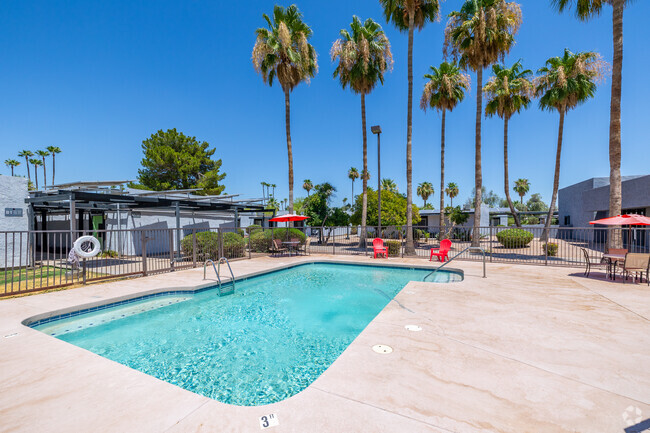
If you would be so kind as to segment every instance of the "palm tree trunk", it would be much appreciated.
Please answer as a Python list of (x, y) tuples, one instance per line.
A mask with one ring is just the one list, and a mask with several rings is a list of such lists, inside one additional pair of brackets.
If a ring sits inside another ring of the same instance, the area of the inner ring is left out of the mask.
[(46, 171), (45, 157), (42, 157), (43, 161), (43, 165), (44, 177), (44, 188), (47, 188), (47, 185), (46, 178), (47, 180)]
[[(623, 43), (623, 18), (624, 0), (613, 0), (613, 41), (614, 49), (610, 112), (609, 148), (610, 170), (610, 182), (609, 215), (611, 217), (621, 214), (622, 210), (622, 191), (620, 167), (621, 163), (621, 103), (622, 81)], [(610, 230), (609, 248), (622, 248), (621, 230)]]
[(407, 144), (406, 155), (407, 177), (407, 201), (406, 236), (405, 255), (415, 255), (412, 225), (413, 225), (412, 212), (412, 104), (413, 82), (413, 48), (414, 26), (414, 12), (409, 12), (408, 49), (408, 86), (407, 129)]
[(38, 166), (34, 165), (35, 169), (35, 176), (36, 190), (40, 189), (39, 188), (38, 182), (37, 167)]
[(14, 165), (11, 165), (11, 175), (13, 178), (14, 174)]
[(444, 108), (442, 111), (441, 136), (441, 167), (440, 190), (440, 240), (444, 239), (445, 225), (444, 195), (444, 186), (445, 164), (445, 138), (446, 116), (446, 111)]
[(52, 156), (53, 161), (52, 174), (52, 186), (55, 185), (55, 154), (53, 151)]
[(352, 179), (352, 184), (351, 199), (351, 203), (353, 203), (354, 199), (354, 179)]
[(367, 223), (367, 187), (368, 181), (367, 177), (368, 172), (367, 161), (367, 140), (366, 121), (365, 98), (365, 94), (361, 92), (361, 108), (362, 126), (363, 148), (363, 160), (362, 183), (362, 208), (361, 231), (359, 238), (359, 248), (365, 248), (367, 233), (366, 225)]
[(548, 213), (541, 239), (540, 240), (544, 242), (548, 242), (549, 230), (551, 224), (551, 220), (554, 210), (554, 205), (557, 195), (559, 184), (560, 169), (561, 153), (563, 137), (563, 132), (565, 113), (562, 108), (560, 111), (560, 119), (558, 131), (558, 138), (556, 156), (554, 179), (552, 195)]
[(515, 209), (511, 200), (509, 190), (509, 172), (508, 165), (509, 167), (508, 158), (508, 124), (509, 120), (507, 116), (504, 119), (504, 183), (505, 195), (511, 212), (515, 221), (516, 227), (521, 227), (521, 225), (518, 213)]
[(25, 156), (27, 170), (28, 172), (28, 181), (31, 181), (31, 178), (29, 165), (29, 161), (27, 156)]
[[(287, 88), (284, 89), (285, 97), (285, 112), (286, 134), (287, 143), (288, 159), (289, 200), (289, 213), (293, 213), (293, 190), (294, 182), (293, 163), (292, 146), (290, 130), (290, 90)], [(294, 224), (290, 224), (291, 227)]]
[(476, 113), (475, 136), (475, 205), (473, 229), (472, 241), (471, 245), (477, 248), (480, 244), (480, 222), (482, 198), (482, 173), (481, 150), (481, 132), (482, 110), (482, 81), (483, 69), (480, 65), (477, 71), (477, 106)]

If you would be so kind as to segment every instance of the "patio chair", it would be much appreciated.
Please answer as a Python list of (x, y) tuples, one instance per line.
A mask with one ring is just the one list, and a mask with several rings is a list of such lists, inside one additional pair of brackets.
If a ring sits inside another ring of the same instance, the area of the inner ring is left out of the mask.
[(374, 258), (376, 259), (378, 255), (382, 255), (382, 253), (386, 259), (387, 257), (387, 249), (384, 245), (383, 239), (379, 238), (375, 238), (373, 241), (373, 248)]
[(586, 267), (585, 269), (584, 276), (588, 277), (590, 273), (592, 266), (597, 266), (601, 267), (606, 264), (603, 258), (599, 258), (595, 257), (589, 255), (589, 253), (586, 248), (581, 248), (585, 259), (585, 263)]
[(637, 274), (639, 277), (639, 281), (642, 282), (643, 274), (646, 273), (646, 280), (648, 280), (648, 273), (650, 266), (650, 254), (644, 253), (626, 253), (625, 260), (623, 266), (622, 271), (625, 277), (624, 281), (626, 281), (629, 275), (633, 273), (633, 281), (636, 282)]
[(277, 255), (283, 252), (287, 251), (287, 248), (283, 247), (280, 239), (273, 239), (272, 242), (271, 246), (270, 251), (273, 255)]
[(306, 255), (308, 254), (308, 250), (311, 242), (311, 238), (309, 237), (307, 237), (304, 244), (300, 245), (297, 246), (297, 251), (302, 253)]
[(433, 256), (437, 256), (438, 260), (443, 262), (448, 258), (448, 254), (452, 245), (451, 240), (447, 239), (443, 239), (440, 243), (440, 248), (431, 248), (430, 257), (430, 261), (432, 260)]

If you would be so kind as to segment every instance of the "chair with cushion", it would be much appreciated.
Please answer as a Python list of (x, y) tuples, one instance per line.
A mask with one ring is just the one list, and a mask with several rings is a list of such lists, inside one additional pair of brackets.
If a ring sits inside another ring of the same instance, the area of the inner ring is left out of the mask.
[(440, 243), (440, 247), (431, 249), (430, 257), (430, 261), (432, 260), (433, 256), (437, 257), (439, 261), (444, 261), (448, 258), (448, 254), (450, 250), (452, 244), (451, 240), (447, 239), (443, 239)]
[(373, 241), (373, 248), (374, 258), (377, 258), (378, 255), (382, 255), (382, 253), (386, 259), (387, 257), (387, 249), (384, 245), (383, 239), (379, 238), (375, 238)]
[(626, 281), (629, 275), (633, 273), (633, 281), (636, 281), (637, 276), (639, 277), (639, 281), (642, 282), (643, 274), (646, 273), (646, 279), (648, 279), (648, 273), (650, 265), (650, 254), (644, 253), (626, 253), (625, 259), (622, 270)]

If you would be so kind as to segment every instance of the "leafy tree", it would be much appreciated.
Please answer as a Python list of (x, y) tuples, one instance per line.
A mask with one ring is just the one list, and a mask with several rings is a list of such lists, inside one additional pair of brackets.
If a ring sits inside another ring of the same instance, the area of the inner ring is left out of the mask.
[(433, 185), (429, 182), (423, 182), (418, 185), (417, 192), (417, 194), (423, 199), (424, 203), (424, 208), (426, 208), (427, 204), (426, 202), (429, 197), (434, 194), (434, 190)]
[(38, 190), (39, 189), (38, 178), (38, 174), (37, 170), (39, 166), (43, 165), (43, 164), (42, 160), (36, 158), (32, 158), (30, 159), (29, 160), (29, 164), (30, 163), (34, 166), (35, 176), (36, 189)]
[(352, 191), (351, 200), (354, 200), (354, 181), (360, 177), (360, 175), (357, 169), (353, 167), (351, 167), (348, 171), (348, 177), (351, 181), (352, 187)]
[(29, 165), (30, 163), (29, 158), (35, 155), (32, 152), (28, 150), (23, 150), (18, 153), (18, 156), (25, 159), (27, 169), (28, 179), (31, 182), (30, 170)]
[(303, 213), (303, 209), (306, 199), (307, 198), (298, 198), (294, 200), (294, 212), (297, 214), (302, 215)]
[[(406, 197), (398, 193), (388, 190), (382, 191), (382, 226), (402, 226), (407, 224), (407, 202)], [(378, 199), (377, 192), (369, 187), (368, 190), (368, 207), (367, 222), (369, 226), (378, 226)], [(361, 221), (362, 205), (362, 198), (358, 196), (353, 206), (353, 213), (350, 220), (355, 225), (359, 225)], [(416, 223), (420, 221), (419, 209), (416, 205), (412, 205), (412, 221)]]
[(493, 65), (494, 76), (490, 79), (483, 89), (487, 96), (486, 115), (490, 117), (496, 114), (504, 120), (504, 189), (507, 203), (513, 216), (516, 226), (521, 228), (521, 222), (510, 197), (510, 191), (508, 163), (508, 127), (510, 118), (515, 114), (528, 107), (533, 97), (532, 71), (523, 69), (520, 60), (510, 68), (500, 65)]
[(453, 182), (450, 182), (445, 190), (445, 193), (450, 197), (451, 203), (452, 208), (453, 206), (453, 198), (457, 196), (459, 193), (459, 189), (457, 184)]
[(276, 77), (279, 82), (285, 95), (285, 123), (288, 159), (289, 201), (289, 211), (293, 214), (293, 191), (294, 181), (292, 143), (290, 129), (290, 93), (299, 84), (304, 81), (308, 82), (317, 72), (317, 57), (315, 49), (308, 41), (312, 35), (312, 30), (303, 20), (303, 16), (294, 4), (286, 8), (276, 5), (273, 12), (273, 22), (265, 13), (263, 16), (269, 28), (258, 28), (256, 32), (257, 38), (253, 49), (252, 58), (254, 68), (261, 75), (264, 82), (271, 86)]
[(548, 205), (542, 201), (541, 194), (537, 193), (533, 193), (527, 202), (526, 205), (527, 210), (537, 212), (541, 212), (548, 211)]
[(448, 206), (445, 212), (449, 220), (452, 224), (452, 228), (457, 225), (461, 225), (468, 221), (469, 217), (469, 213), (465, 212), (458, 206), (454, 207), (452, 206)]
[(425, 84), (420, 104), (421, 109), (425, 111), (428, 107), (442, 111), (441, 141), (441, 168), (440, 187), (441, 231), (444, 232), (445, 217), (444, 196), (445, 185), (444, 181), (445, 171), (445, 144), (446, 112), (451, 111), (464, 99), (465, 92), (470, 90), (470, 80), (468, 75), (461, 72), (459, 68), (455, 62), (442, 62), (438, 68), (431, 66), (431, 74), (424, 74), (424, 78), (430, 80)]
[[(499, 60), (503, 61), (504, 57), (514, 45), (514, 36), (518, 31), (522, 18), (521, 9), (517, 3), (503, 0), (465, 0), (460, 10), (451, 13), (445, 32), (445, 55), (450, 52), (454, 58), (458, 60), (461, 67), (475, 71), (477, 75), (477, 105), (475, 131), (475, 205), (474, 233), (479, 233), (482, 178), (481, 145), (482, 93), (482, 81), (483, 69)], [(480, 241), (479, 236), (472, 238), (472, 246), (477, 247)]]
[(520, 178), (515, 181), (515, 185), (513, 189), (513, 190), (519, 194), (521, 203), (523, 204), (523, 198), (529, 190), (530, 188), (530, 184), (528, 179), (524, 179)]
[(16, 160), (12, 159), (8, 159), (4, 161), (5, 165), (11, 169), (11, 176), (14, 176), (14, 167), (20, 165), (20, 162)]
[[(380, 0), (387, 22), (392, 21), (399, 31), (408, 31), (408, 86), (407, 109), (407, 148), (406, 152), (407, 186), (407, 217), (406, 225), (410, 227), (413, 225), (412, 217), (414, 213), (412, 209), (412, 127), (413, 61), (413, 38), (415, 29), (421, 30), (427, 22), (434, 22), (439, 18), (439, 0)], [(413, 230), (408, 229), (405, 250), (406, 255), (415, 255), (415, 250), (413, 236)]]
[[(393, 60), (389, 41), (380, 25), (370, 18), (362, 24), (358, 17), (354, 16), (349, 31), (343, 28), (340, 32), (340, 38), (335, 41), (331, 49), (332, 62), (338, 60), (338, 64), (333, 74), (334, 78), (338, 77), (343, 90), (348, 86), (355, 93), (360, 95), (362, 123), (363, 153), (362, 184), (362, 193), (363, 199), (366, 203), (366, 211), (362, 216), (362, 230), (359, 239), (359, 246), (365, 245), (367, 204), (367, 183), (369, 178), (367, 163), (367, 137), (365, 97), (374, 89), (378, 82), (383, 85), (385, 72), (392, 68)], [(351, 177), (353, 189), (354, 181)], [(351, 200), (354, 201), (354, 193)]]
[[(493, 208), (500, 206), (503, 199), (499, 196), (492, 190), (486, 193), (486, 189), (483, 185), (482, 190), (483, 204)], [(475, 191), (472, 191), (472, 195), (468, 198), (465, 204), (466, 207), (476, 208), (476, 204), (475, 199), (476, 196)]]
[(56, 154), (58, 154), (62, 152), (60, 148), (56, 146), (49, 146), (45, 149), (52, 155), (52, 185), (56, 184), (55, 183), (55, 158)]
[[(307, 193), (309, 197), (310, 192), (313, 188), (314, 187), (312, 181), (308, 179), (305, 179), (303, 182), (303, 190), (304, 188), (307, 192)], [(294, 208), (295, 206), (295, 201), (294, 203)], [(296, 213), (298, 213), (297, 210)]]
[(36, 154), (42, 158), (42, 163), (44, 174), (43, 178), (44, 188), (47, 188), (46, 165), (46, 163), (45, 158), (51, 154), (46, 150), (39, 150), (35, 152), (37, 153)]
[(138, 179), (141, 187), (155, 191), (186, 189), (201, 189), (195, 193), (201, 195), (220, 195), (226, 187), (218, 183), (225, 178), (226, 173), (218, 173), (223, 161), (211, 159), (217, 149), (210, 149), (207, 142), (200, 142), (194, 137), (188, 137), (174, 128), (166, 131), (160, 130), (141, 143), (144, 156), (141, 162), (143, 168), (138, 170)]
[(536, 81), (535, 95), (541, 98), (539, 104), (541, 109), (558, 112), (560, 118), (559, 122), (555, 169), (553, 189), (549, 213), (546, 220), (542, 240), (546, 240), (550, 226), (559, 184), (561, 154), (565, 114), (579, 105), (594, 97), (596, 90), (596, 82), (602, 78), (605, 65), (598, 54), (594, 52), (585, 52), (573, 53), (566, 48), (562, 57), (554, 57), (547, 60), (545, 66), (538, 70), (539, 77)]

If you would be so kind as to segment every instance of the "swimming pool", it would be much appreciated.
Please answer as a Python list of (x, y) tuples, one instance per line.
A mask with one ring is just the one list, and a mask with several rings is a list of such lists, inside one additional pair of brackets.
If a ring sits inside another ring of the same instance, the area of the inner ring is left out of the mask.
[[(214, 289), (195, 292), (177, 292), (162, 294), (69, 317), (57, 318), (36, 322), (31, 326), (55, 337), (180, 387), (225, 403), (250, 406), (278, 402), (303, 390), (325, 371), (368, 324), (410, 280), (420, 281), (431, 269), (312, 263), (237, 281), (235, 294), (218, 298)], [(458, 281), (463, 278), (458, 273), (441, 271), (435, 274), (436, 282)]]

